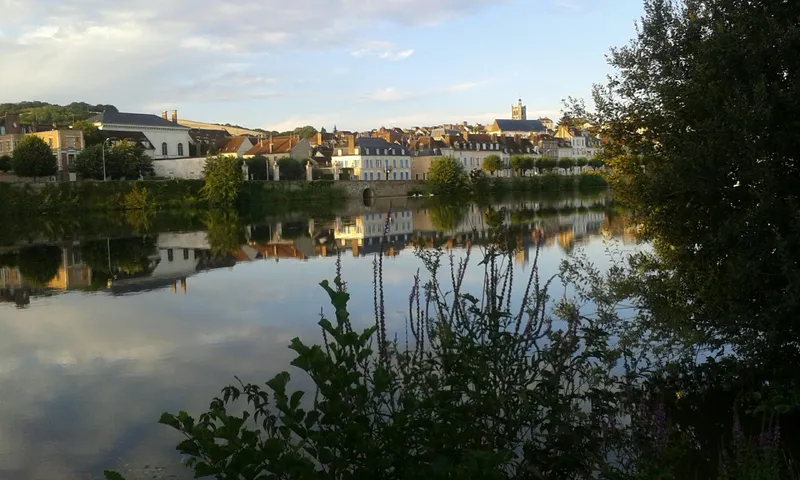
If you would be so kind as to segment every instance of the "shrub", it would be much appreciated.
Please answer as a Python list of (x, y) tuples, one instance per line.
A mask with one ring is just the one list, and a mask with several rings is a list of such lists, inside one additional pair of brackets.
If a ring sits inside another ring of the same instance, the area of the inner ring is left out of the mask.
[(575, 166), (579, 167), (583, 167), (587, 165), (588, 163), (588, 159), (584, 157), (579, 157), (575, 159)]
[(543, 158), (536, 159), (535, 162), (536, 167), (540, 169), (543, 173), (556, 167), (557, 165), (557, 160), (553, 158), (547, 157), (541, 157)]
[(588, 166), (589, 166), (596, 169), (597, 168), (602, 168), (605, 166), (605, 162), (601, 159), (597, 158), (592, 159), (588, 161)]
[(279, 168), (280, 180), (295, 181), (305, 179), (305, 171), (304, 164), (294, 158), (288, 157), (280, 158), (277, 163)]
[(155, 203), (151, 197), (147, 188), (138, 184), (134, 184), (134, 185), (130, 192), (124, 195), (122, 204), (124, 210), (151, 210), (155, 208)]

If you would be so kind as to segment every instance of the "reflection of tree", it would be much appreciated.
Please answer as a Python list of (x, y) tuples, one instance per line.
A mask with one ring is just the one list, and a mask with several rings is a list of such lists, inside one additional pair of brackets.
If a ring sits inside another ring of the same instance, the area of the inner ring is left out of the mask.
[(281, 235), (282, 238), (290, 240), (304, 237), (308, 237), (308, 222), (287, 222), (283, 223), (282, 222)]
[(20, 250), (18, 258), (18, 264), (20, 273), (31, 286), (44, 287), (57, 275), (62, 262), (62, 250), (56, 246), (37, 245), (39, 246), (26, 247)]
[(230, 210), (217, 210), (208, 211), (205, 222), (207, 231), (207, 237), (210, 245), (211, 253), (216, 256), (224, 256), (232, 254), (242, 246), (245, 242), (246, 237), (243, 224), (241, 223), (237, 212)]
[(157, 263), (154, 258), (157, 253), (156, 241), (154, 237), (130, 237), (117, 239), (85, 242), (81, 248), (83, 261), (92, 268), (92, 282), (95, 286), (104, 287), (109, 279), (138, 277), (151, 274)]
[(467, 213), (468, 205), (464, 204), (458, 204), (438, 203), (431, 206), (429, 210), (432, 224), (436, 230), (443, 231), (451, 231), (456, 229), (464, 219)]

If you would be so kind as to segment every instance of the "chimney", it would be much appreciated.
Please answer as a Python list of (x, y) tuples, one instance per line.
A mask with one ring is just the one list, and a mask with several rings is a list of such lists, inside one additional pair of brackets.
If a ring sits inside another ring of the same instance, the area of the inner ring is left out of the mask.
[(162, 111), (162, 118), (166, 120), (168, 120), (168, 112), (166, 111)]
[(348, 135), (347, 139), (348, 145), (348, 155), (353, 155), (355, 152), (355, 136), (353, 135)]
[(172, 110), (171, 113), (171, 122), (177, 124), (178, 122), (177, 110)]

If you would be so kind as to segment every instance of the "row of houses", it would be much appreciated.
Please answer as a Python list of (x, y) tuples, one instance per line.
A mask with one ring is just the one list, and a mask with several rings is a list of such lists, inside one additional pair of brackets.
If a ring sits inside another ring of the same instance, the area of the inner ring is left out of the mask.
[[(139, 145), (154, 161), (156, 175), (177, 178), (201, 178), (206, 154), (215, 153), (247, 159), (260, 156), (270, 163), (284, 157), (313, 161), (315, 166), (332, 168), (341, 172), (346, 169), (353, 177), (364, 180), (396, 180), (425, 179), (433, 157), (453, 156), (468, 170), (480, 169), (485, 158), (490, 155), (498, 155), (507, 166), (511, 156), (518, 154), (558, 158), (591, 157), (600, 150), (601, 142), (586, 130), (560, 125), (556, 128), (550, 119), (527, 120), (527, 108), (520, 103), (511, 107), (512, 119), (495, 119), (483, 132), (475, 133), (466, 128), (451, 128), (447, 126), (426, 130), (381, 129), (358, 133), (336, 130), (332, 133), (320, 132), (310, 139), (295, 135), (251, 135), (231, 136), (225, 129), (193, 128), (180, 123), (177, 110), (163, 111), (160, 115), (122, 112), (111, 106), (88, 120), (111, 142), (129, 140)], [(52, 128), (42, 131), (34, 126), (21, 125), (18, 114), (8, 114), (0, 118), (0, 155), (10, 154), (23, 135), (37, 134), (50, 144), (59, 160), (59, 170), (67, 173), (75, 159), (85, 145), (82, 131), (77, 130)]]

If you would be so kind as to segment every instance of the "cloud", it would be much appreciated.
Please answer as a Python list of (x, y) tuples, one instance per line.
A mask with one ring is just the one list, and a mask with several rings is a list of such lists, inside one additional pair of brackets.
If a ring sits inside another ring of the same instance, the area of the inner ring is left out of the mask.
[(376, 57), (376, 58), (396, 61), (406, 59), (415, 53), (413, 49), (408, 49), (400, 50), (393, 44), (389, 42), (377, 41), (365, 42), (359, 49), (351, 51), (349, 55), (356, 57)]
[(491, 84), (495, 79), (491, 78), (487, 79), (435, 87), (424, 91), (417, 92), (401, 91), (394, 87), (386, 87), (377, 89), (368, 93), (363, 96), (364, 100), (379, 102), (393, 102), (414, 100), (450, 93), (458, 93), (467, 91)]
[(175, 103), (175, 88), (196, 88), (176, 100), (192, 102), (204, 97), (213, 100), (231, 99), (230, 86), (216, 85), (212, 87), (190, 81), (233, 60), (251, 63), (249, 77), (280, 78), (293, 65), (271, 61), (274, 56), (295, 52), (348, 51), (355, 44), (360, 55), (393, 60), (408, 58), (414, 50), (373, 42), (363, 43), (364, 25), (390, 24), (403, 27), (428, 24), (430, 17), (442, 21), (471, 14), (492, 4), (509, 3), (505, 0), (296, 0), (288, 4), (279, 0), (233, 0), (222, 2), (207, 0), (131, 0), (123, 3), (100, 0), (0, 0), (0, 9), (3, 13), (3, 34), (0, 38), (0, 64), (13, 67), (13, 75), (0, 75), (0, 101), (40, 99), (56, 102), (81, 100), (114, 103), (124, 108), (134, 108), (157, 103)]

